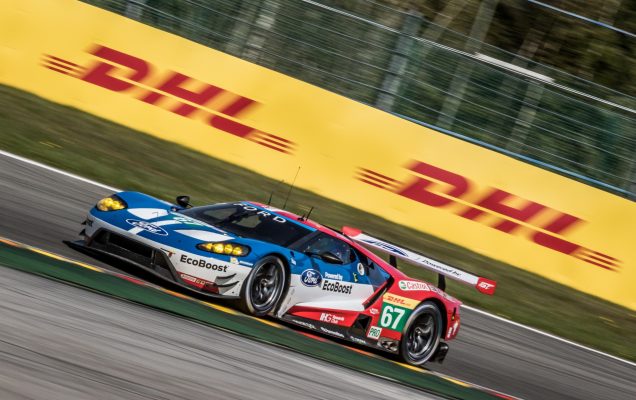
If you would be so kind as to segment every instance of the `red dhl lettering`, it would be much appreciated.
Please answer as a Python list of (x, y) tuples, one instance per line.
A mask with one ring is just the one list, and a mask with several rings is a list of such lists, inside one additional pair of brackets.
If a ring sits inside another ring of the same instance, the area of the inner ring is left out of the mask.
[[(240, 116), (259, 104), (254, 100), (231, 92), (227, 90), (174, 71), (161, 72), (159, 68), (148, 61), (105, 46), (97, 45), (89, 52), (99, 59), (85, 68), (53, 56), (45, 55), (43, 65), (47, 68), (67, 75), (76, 77), (86, 82), (117, 92), (134, 94), (133, 89), (142, 90), (141, 94), (135, 95), (138, 100), (163, 109), (165, 103), (173, 103), (166, 106), (168, 111), (187, 118), (199, 119), (198, 113), (203, 114), (203, 122), (210, 127), (253, 142), (280, 152), (291, 154), (295, 148), (295, 143), (276, 135), (261, 131), (240, 121)], [(224, 105), (210, 108), (210, 103), (222, 94), (233, 99)], [(160, 81), (160, 83), (153, 86), (146, 83)]]
[[(620, 267), (620, 261), (608, 255), (591, 250), (563, 238), (569, 232), (584, 223), (582, 219), (530, 200), (525, 199), (497, 188), (480, 189), (475, 183), (463, 176), (423, 162), (416, 161), (406, 167), (413, 173), (406, 181), (402, 182), (368, 169), (360, 168), (357, 174), (357, 179), (372, 186), (387, 190), (425, 205), (438, 208), (445, 208), (463, 218), (477, 222), (486, 224), (490, 227), (511, 235), (522, 235), (521, 226), (526, 227), (525, 238), (536, 244), (579, 259), (593, 265), (613, 271)], [(552, 216), (548, 221), (540, 225), (533, 224), (532, 220), (538, 217)], [(488, 223), (479, 221), (484, 216), (496, 217), (494, 222)], [(514, 202), (518, 206), (511, 206)]]
[(404, 299), (393, 296), (393, 295), (388, 294), (385, 296), (385, 300), (389, 302), (401, 304), (405, 304), (405, 303)]

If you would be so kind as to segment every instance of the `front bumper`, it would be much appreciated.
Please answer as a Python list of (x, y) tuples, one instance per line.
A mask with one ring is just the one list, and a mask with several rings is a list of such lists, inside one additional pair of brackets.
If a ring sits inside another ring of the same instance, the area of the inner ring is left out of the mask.
[(224, 295), (198, 289), (184, 282), (175, 268), (163, 251), (105, 229), (98, 229), (91, 237), (85, 236), (85, 240), (69, 241), (65, 242), (69, 247), (93, 256), (97, 255), (105, 257), (109, 262), (114, 261), (127, 264), (145, 271), (162, 280), (177, 286), (185, 292), (215, 298), (221, 298), (231, 300), (240, 298), (238, 296)]

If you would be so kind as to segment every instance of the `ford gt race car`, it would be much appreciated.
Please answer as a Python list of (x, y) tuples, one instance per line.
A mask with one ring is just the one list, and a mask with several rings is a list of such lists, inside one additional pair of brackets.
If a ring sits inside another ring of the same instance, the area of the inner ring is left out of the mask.
[[(311, 330), (399, 355), (411, 365), (421, 365), (429, 361), (442, 361), (449, 349), (445, 342), (457, 336), (460, 323), (460, 302), (444, 292), (445, 276), (474, 286), (482, 293), (493, 294), (497, 283), (457, 269), (348, 227), (339, 232), (295, 214), (259, 203), (243, 201), (191, 207), (187, 196), (178, 197), (175, 205), (138, 192), (122, 192), (101, 200), (89, 211), (81, 235), (83, 239), (72, 243), (73, 247), (91, 253), (103, 255), (135, 265), (179, 285), (210, 296), (234, 300), (244, 312), (257, 316), (268, 315)], [(438, 286), (411, 278), (397, 269), (397, 258), (439, 273)], [(372, 252), (370, 248), (389, 254), (388, 262)]]

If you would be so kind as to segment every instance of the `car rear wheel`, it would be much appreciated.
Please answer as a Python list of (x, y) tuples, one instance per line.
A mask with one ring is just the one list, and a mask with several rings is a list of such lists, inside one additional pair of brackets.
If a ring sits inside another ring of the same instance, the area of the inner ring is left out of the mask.
[(412, 365), (422, 365), (432, 358), (440, 343), (443, 326), (442, 316), (438, 307), (433, 302), (423, 302), (416, 308), (410, 316), (405, 326), (400, 344), (400, 355), (406, 362)]
[(287, 276), (283, 262), (278, 257), (272, 256), (268, 256), (258, 261), (243, 284), (241, 296), (239, 303), (240, 308), (246, 313), (257, 316), (264, 316), (274, 310), (280, 301), (287, 283)]

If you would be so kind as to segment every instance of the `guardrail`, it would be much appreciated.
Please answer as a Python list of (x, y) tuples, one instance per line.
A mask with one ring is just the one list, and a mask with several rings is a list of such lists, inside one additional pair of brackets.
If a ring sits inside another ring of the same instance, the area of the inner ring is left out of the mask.
[(632, 97), (517, 56), (436, 25), (416, 14), (397, 11), (376, 2), (357, 2), (297, 0), (216, 0), (207, 2), (192, 0), (86, 0), (88, 2), (286, 74), (445, 132), (614, 193), (631, 198), (636, 197), (636, 98)]

